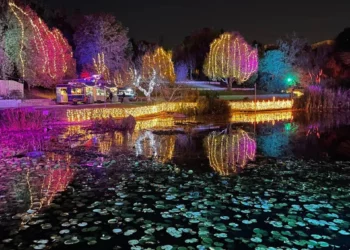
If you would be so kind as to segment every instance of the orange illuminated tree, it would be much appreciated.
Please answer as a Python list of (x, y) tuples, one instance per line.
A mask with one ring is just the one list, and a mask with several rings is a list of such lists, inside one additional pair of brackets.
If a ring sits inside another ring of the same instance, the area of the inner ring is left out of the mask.
[(174, 83), (176, 78), (175, 74), (174, 67), (172, 60), (172, 52), (166, 52), (162, 47), (158, 47), (153, 51), (149, 51), (143, 56), (142, 61), (142, 79), (146, 81), (154, 78), (154, 70), (156, 73), (157, 83)]
[(214, 80), (224, 80), (228, 84), (228, 89), (232, 89), (232, 84), (235, 80), (239, 84), (241, 84), (249, 79), (258, 69), (258, 54), (257, 49), (255, 49), (247, 43), (241, 35), (237, 33), (226, 32), (212, 42), (210, 46), (210, 51), (205, 61), (204, 68), (204, 73), (210, 78)]

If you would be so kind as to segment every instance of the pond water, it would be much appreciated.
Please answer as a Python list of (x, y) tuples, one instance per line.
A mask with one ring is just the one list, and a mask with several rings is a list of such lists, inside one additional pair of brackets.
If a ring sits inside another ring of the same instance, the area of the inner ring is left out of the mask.
[(287, 112), (283, 111), (274, 113), (234, 114), (229, 118), (211, 117), (176, 119), (169, 117), (138, 120), (134, 134), (115, 132), (97, 134), (80, 125), (56, 127), (45, 133), (16, 133), (2, 135), (0, 159), (0, 243), (0, 249), (208, 249), (299, 249), (304, 248), (349, 249), (350, 221), (350, 155), (350, 114)]

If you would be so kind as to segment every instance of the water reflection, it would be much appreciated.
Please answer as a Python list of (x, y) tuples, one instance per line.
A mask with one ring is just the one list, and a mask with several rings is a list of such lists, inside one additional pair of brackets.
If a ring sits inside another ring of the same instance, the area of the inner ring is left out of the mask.
[(165, 136), (161, 135), (156, 135), (150, 131), (143, 131), (139, 136), (136, 141), (135, 146), (136, 155), (143, 155), (147, 157), (155, 157), (159, 161), (163, 163), (169, 161), (173, 158), (174, 148), (175, 150), (176, 135), (169, 135)]
[(256, 112), (242, 113), (235, 113), (231, 116), (230, 121), (232, 123), (256, 123), (269, 122), (273, 124), (274, 124), (279, 121), (289, 121), (293, 120), (293, 115), (292, 111), (277, 111), (279, 112), (273, 111), (275, 112), (262, 112), (254, 113)]
[(298, 128), (297, 124), (291, 123), (279, 123), (274, 125), (268, 124), (262, 124), (257, 127), (257, 141), (259, 152), (268, 157), (280, 157), (286, 155), (291, 155), (289, 144), (290, 144), (291, 136), (294, 135)]
[(207, 136), (204, 141), (206, 147), (210, 165), (213, 169), (221, 175), (227, 175), (235, 173), (245, 166), (249, 160), (254, 160), (256, 151), (256, 144), (255, 140), (250, 137), (244, 130), (239, 130), (234, 133), (225, 134), (214, 132)]
[(47, 153), (45, 160), (25, 158), (18, 160), (12, 160), (2, 161), (0, 165), (0, 184), (0, 192), (2, 195), (0, 200), (1, 208), (0, 210), (4, 212), (12, 212), (19, 213), (23, 224), (27, 223), (34, 216), (44, 208), (51, 205), (54, 199), (59, 193), (64, 191), (72, 180), (74, 175), (74, 170), (69, 167), (70, 163), (70, 156), (64, 155), (56, 155), (52, 153)]

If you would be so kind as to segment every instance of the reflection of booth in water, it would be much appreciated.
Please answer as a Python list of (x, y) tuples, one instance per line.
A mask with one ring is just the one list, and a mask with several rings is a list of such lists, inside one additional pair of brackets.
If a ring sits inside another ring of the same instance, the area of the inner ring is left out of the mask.
[(79, 102), (83, 103), (106, 102), (106, 89), (103, 87), (96, 86), (94, 82), (70, 82), (67, 84), (60, 84), (56, 86), (56, 93), (57, 103), (63, 104), (66, 103), (79, 103)]

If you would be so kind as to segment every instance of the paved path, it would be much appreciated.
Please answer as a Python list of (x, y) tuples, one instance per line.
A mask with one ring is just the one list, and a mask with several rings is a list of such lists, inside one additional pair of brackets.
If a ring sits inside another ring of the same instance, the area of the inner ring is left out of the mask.
[(207, 82), (196, 82), (192, 81), (194, 82), (190, 82), (178, 83), (180, 84), (190, 88), (194, 88), (198, 89), (207, 90), (222, 91), (228, 89), (225, 87), (221, 87), (217, 85), (210, 84)]

